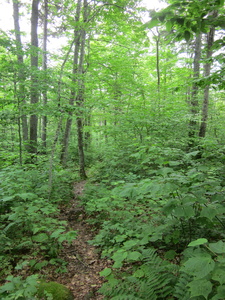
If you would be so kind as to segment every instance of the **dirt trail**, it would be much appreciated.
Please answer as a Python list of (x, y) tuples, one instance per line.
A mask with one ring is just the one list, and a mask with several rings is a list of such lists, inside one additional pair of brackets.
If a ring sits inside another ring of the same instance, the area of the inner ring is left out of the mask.
[(104, 298), (103, 296), (97, 293), (97, 291), (101, 286), (103, 282), (103, 278), (99, 276), (99, 272), (109, 265), (109, 261), (100, 258), (96, 248), (88, 244), (88, 241), (93, 238), (91, 227), (85, 220), (86, 218), (84, 210), (80, 204), (79, 197), (82, 193), (85, 185), (85, 181), (74, 184), (74, 197), (68, 205), (61, 207), (61, 212), (60, 219), (68, 221), (69, 229), (71, 230), (75, 230), (79, 233), (77, 237), (70, 246), (66, 245), (65, 246), (60, 256), (68, 263), (67, 268), (68, 272), (64, 274), (59, 274), (59, 278), (51, 278), (63, 284), (70, 288), (74, 295), (74, 299), (81, 300), (93, 299), (100, 300)]

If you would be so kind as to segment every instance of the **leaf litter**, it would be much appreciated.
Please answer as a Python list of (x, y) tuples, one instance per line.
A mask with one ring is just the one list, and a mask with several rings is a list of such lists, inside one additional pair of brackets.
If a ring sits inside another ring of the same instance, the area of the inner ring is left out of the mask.
[(104, 278), (99, 275), (99, 272), (110, 266), (112, 261), (100, 258), (100, 254), (98, 253), (97, 248), (87, 242), (93, 239), (93, 233), (92, 226), (87, 223), (87, 217), (83, 207), (81, 206), (79, 198), (82, 194), (85, 185), (85, 180), (74, 184), (74, 198), (66, 205), (61, 207), (61, 213), (59, 219), (68, 221), (68, 229), (77, 231), (77, 238), (69, 245), (65, 243), (60, 255), (60, 258), (67, 262), (67, 273), (52, 273), (50, 280), (54, 280), (68, 287), (72, 292), (74, 296), (74, 299), (81, 300), (93, 299), (100, 300), (104, 298), (104, 296), (99, 294), (98, 290), (104, 282)]

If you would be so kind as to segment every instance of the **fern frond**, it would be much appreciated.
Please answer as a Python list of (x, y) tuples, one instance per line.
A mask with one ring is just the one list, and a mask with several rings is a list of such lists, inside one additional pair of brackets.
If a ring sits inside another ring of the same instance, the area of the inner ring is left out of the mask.
[(164, 261), (159, 257), (154, 249), (147, 249), (142, 251), (144, 263), (139, 268), (133, 275), (124, 276), (123, 280), (117, 282), (117, 285), (112, 287), (109, 283), (105, 283), (100, 290), (106, 297), (106, 299), (119, 300), (157, 300), (161, 299), (164, 300), (173, 294), (174, 290), (174, 279), (175, 277), (171, 271), (174, 268), (171, 268), (171, 264)]
[(148, 249), (143, 251), (144, 260), (145, 262), (143, 266), (141, 267), (145, 274), (145, 279), (142, 283), (140, 290), (143, 299), (155, 300), (158, 299), (164, 299), (172, 293), (174, 288), (171, 283), (174, 279), (174, 275), (170, 272), (169, 263), (167, 264), (159, 257), (154, 249)]
[(187, 288), (187, 284), (192, 280), (190, 275), (186, 274), (187, 273), (182, 273), (175, 286), (175, 290), (174, 295), (178, 300), (189, 300), (190, 298), (190, 294)]

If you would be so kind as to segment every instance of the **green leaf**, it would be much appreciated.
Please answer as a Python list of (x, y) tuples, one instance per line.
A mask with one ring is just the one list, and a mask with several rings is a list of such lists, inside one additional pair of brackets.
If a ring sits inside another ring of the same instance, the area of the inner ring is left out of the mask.
[(189, 247), (193, 247), (201, 245), (208, 243), (208, 240), (204, 238), (199, 238), (201, 239), (198, 239), (189, 243), (188, 245)]
[(48, 240), (49, 238), (47, 234), (45, 233), (41, 233), (33, 237), (33, 241), (40, 242), (41, 243)]
[(116, 261), (113, 265), (112, 267), (115, 268), (121, 268), (123, 265), (122, 261)]
[(175, 259), (173, 258), (177, 255), (176, 251), (172, 250), (170, 250), (165, 253), (165, 258), (169, 260)]
[(206, 276), (213, 270), (215, 266), (215, 262), (214, 261), (209, 254), (205, 253), (203, 254), (197, 255), (199, 256), (189, 258), (184, 264), (182, 268), (185, 273), (192, 275), (198, 279), (200, 279)]
[(115, 237), (115, 240), (118, 244), (118, 242), (122, 242), (127, 239), (127, 235), (119, 235)]
[(137, 278), (141, 278), (145, 276), (145, 274), (143, 270), (139, 269), (132, 275)]
[(184, 37), (187, 42), (191, 39), (191, 33), (190, 32), (186, 30), (184, 33)]
[(213, 272), (212, 279), (216, 281), (218, 281), (222, 286), (225, 282), (225, 268), (218, 268)]
[(119, 250), (113, 254), (112, 258), (115, 262), (117, 261), (121, 262), (125, 259), (126, 259), (128, 254), (126, 251), (125, 253), (123, 249), (122, 251), (120, 250)]
[(225, 286), (224, 285), (222, 286), (218, 286), (217, 289), (217, 296), (216, 294), (217, 298), (214, 299), (213, 297), (212, 300), (214, 300), (216, 299), (217, 300), (217, 299), (221, 300), (225, 299)]
[(209, 246), (210, 250), (215, 253), (221, 254), (225, 253), (225, 242), (224, 242), (220, 240), (221, 241), (219, 241), (216, 243), (210, 243)]
[(102, 276), (106, 277), (112, 273), (112, 272), (111, 268), (105, 268), (103, 271), (99, 272), (100, 276)]
[(65, 229), (58, 229), (54, 231), (53, 231), (50, 237), (53, 238), (58, 238), (59, 237), (61, 233), (65, 231)]
[(7, 196), (2, 198), (1, 201), (4, 202), (11, 201), (15, 198), (14, 194), (13, 196)]
[(182, 205), (182, 207), (180, 206), (176, 208), (175, 207), (173, 214), (174, 216), (179, 217), (184, 217), (185, 215), (184, 209)]
[(131, 260), (136, 261), (140, 259), (141, 253), (137, 251), (132, 251), (134, 252), (129, 252), (127, 256), (127, 259)]
[(167, 21), (166, 24), (166, 29), (167, 31), (171, 31), (173, 24), (171, 21)]
[(152, 19), (150, 22), (146, 23), (146, 27), (149, 29), (150, 29), (157, 26), (160, 22), (158, 19)]
[(0, 294), (5, 292), (8, 291), (13, 291), (15, 287), (13, 283), (11, 282), (9, 282), (0, 287)]
[(215, 208), (207, 207), (203, 207), (201, 211), (201, 212), (200, 216), (203, 217), (205, 217), (211, 220), (217, 215), (217, 210)]
[(128, 250), (134, 247), (135, 246), (137, 246), (139, 241), (137, 240), (132, 240), (124, 242), (124, 249)]
[(183, 206), (185, 217), (190, 218), (195, 216), (195, 211), (193, 207), (191, 206)]
[(35, 263), (35, 268), (36, 270), (40, 270), (47, 265), (48, 265), (48, 261), (44, 260), (45, 261), (39, 262), (36, 264)]
[(206, 299), (208, 299), (208, 296), (212, 290), (212, 284), (209, 280), (203, 279), (199, 279), (201, 280), (195, 280), (189, 283), (188, 285), (190, 288), (191, 297), (197, 297), (202, 296)]
[(24, 200), (28, 200), (26, 199), (31, 200), (38, 198), (37, 197), (37, 195), (33, 193), (20, 193), (15, 195), (17, 196), (23, 199)]

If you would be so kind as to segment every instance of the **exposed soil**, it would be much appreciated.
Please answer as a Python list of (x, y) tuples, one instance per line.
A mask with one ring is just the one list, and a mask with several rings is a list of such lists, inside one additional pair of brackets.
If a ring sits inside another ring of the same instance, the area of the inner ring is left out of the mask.
[(79, 197), (82, 193), (85, 185), (85, 181), (74, 184), (74, 197), (67, 206), (62, 206), (61, 209), (60, 219), (68, 221), (68, 226), (70, 230), (77, 230), (78, 235), (71, 245), (65, 244), (62, 252), (60, 256), (68, 263), (67, 268), (68, 272), (56, 275), (54, 274), (50, 279), (66, 285), (74, 294), (74, 299), (80, 300), (95, 299), (99, 300), (105, 298), (96, 291), (102, 286), (103, 279), (99, 274), (105, 267), (109, 267), (110, 261), (105, 259), (101, 259), (96, 248), (88, 243), (93, 237), (92, 227), (87, 222), (87, 218), (84, 210), (80, 203)]

